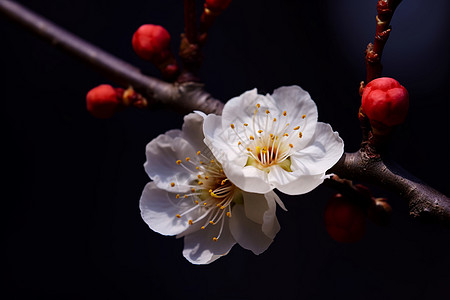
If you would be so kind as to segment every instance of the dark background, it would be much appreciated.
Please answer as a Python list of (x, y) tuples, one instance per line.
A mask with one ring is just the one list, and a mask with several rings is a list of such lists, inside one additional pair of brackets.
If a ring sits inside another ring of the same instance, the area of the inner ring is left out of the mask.
[[(282, 196), (289, 212), (277, 211), (282, 229), (268, 250), (258, 257), (236, 245), (230, 254), (207, 266), (190, 265), (182, 256), (183, 241), (153, 233), (141, 219), (138, 205), (141, 192), (148, 179), (144, 171), (145, 145), (159, 134), (182, 125), (182, 116), (168, 110), (150, 111), (127, 110), (107, 120), (95, 119), (85, 111), (85, 95), (90, 88), (109, 81), (75, 59), (57, 50), (0, 16), (1, 170), (2, 271), (5, 275), (3, 293), (11, 293), (6, 299), (223, 299), (290, 299), (448, 299), (450, 292), (450, 230), (438, 226), (421, 224), (409, 219), (406, 205), (397, 195), (375, 189), (376, 196), (388, 196), (394, 209), (392, 224), (384, 229), (368, 222), (366, 235), (359, 243), (349, 245), (336, 243), (327, 235), (323, 222), (324, 206), (334, 191), (324, 187), (302, 196)], [(349, 152), (359, 149), (360, 133), (356, 116), (359, 105), (358, 85), (365, 77), (363, 50), (373, 39), (375, 28), (376, 0), (306, 1), (253, 1), (234, 1), (216, 23), (204, 50), (205, 58), (201, 75), (208, 91), (218, 98), (226, 100), (254, 87), (265, 93), (283, 85), (297, 84), (309, 91), (318, 106), (320, 120), (331, 124), (342, 136)], [(447, 0), (404, 0), (395, 13), (392, 33), (384, 52), (384, 75), (396, 78), (410, 91), (411, 108), (407, 122), (398, 129), (391, 147), (391, 156), (408, 170), (445, 194), (450, 195), (448, 180), (449, 101), (450, 5)], [(130, 43), (132, 34), (142, 23), (164, 25), (172, 35), (172, 45), (175, 52), (183, 29), (182, 1), (129, 1), (84, 0), (72, 1), (43, 0), (20, 2), (74, 33), (138, 67), (147, 75), (158, 76), (157, 70), (134, 55)]]

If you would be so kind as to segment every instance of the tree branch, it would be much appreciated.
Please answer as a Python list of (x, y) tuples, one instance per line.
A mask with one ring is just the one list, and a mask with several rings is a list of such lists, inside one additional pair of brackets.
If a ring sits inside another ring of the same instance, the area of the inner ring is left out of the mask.
[(450, 199), (422, 182), (394, 163), (386, 163), (381, 160), (370, 157), (363, 151), (359, 151), (354, 153), (345, 153), (340, 160), (330, 171), (337, 174), (341, 177), (348, 179), (357, 180), (374, 184), (397, 193), (405, 199), (408, 203), (411, 216), (426, 222), (433, 221), (450, 226)]
[(200, 110), (206, 113), (220, 113), (224, 104), (218, 100), (213, 98), (210, 94), (203, 90), (203, 85), (198, 83), (188, 82), (180, 84), (173, 84), (142, 74), (139, 69), (85, 41), (29, 10), (19, 4), (12, 1), (4, 0), (0, 0), (0, 12), (9, 18), (14, 22), (20, 25), (56, 47), (76, 57), (104, 75), (106, 77), (120, 85), (126, 87), (131, 86), (149, 100), (150, 108), (158, 105), (175, 110), (183, 114), (191, 112), (194, 110)]

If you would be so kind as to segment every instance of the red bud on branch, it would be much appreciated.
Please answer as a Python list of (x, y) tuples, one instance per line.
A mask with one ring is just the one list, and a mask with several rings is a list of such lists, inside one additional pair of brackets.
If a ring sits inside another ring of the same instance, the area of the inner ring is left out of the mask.
[(367, 116), (373, 126), (373, 121), (379, 122), (385, 126), (391, 127), (403, 123), (406, 118), (409, 106), (409, 96), (407, 90), (394, 79), (385, 77), (375, 79), (368, 83), (364, 90), (362, 97), (362, 107), (363, 111)]
[(325, 223), (328, 234), (335, 240), (342, 243), (350, 243), (359, 241), (364, 236), (366, 225), (366, 216), (362, 208), (354, 201), (345, 197), (341, 194), (336, 194), (328, 201), (325, 212)]
[(121, 103), (118, 98), (118, 93), (122, 93), (122, 90), (117, 90), (110, 85), (106, 84), (102, 84), (92, 89), (87, 93), (86, 98), (87, 109), (94, 117), (101, 118), (109, 118), (113, 116), (121, 107)]
[(164, 27), (158, 25), (148, 24), (140, 26), (133, 36), (132, 41), (132, 45), (134, 50), (139, 57), (143, 59), (151, 62), (157, 66), (166, 78), (173, 78), (178, 73), (179, 69), (176, 61), (170, 50), (170, 35)]

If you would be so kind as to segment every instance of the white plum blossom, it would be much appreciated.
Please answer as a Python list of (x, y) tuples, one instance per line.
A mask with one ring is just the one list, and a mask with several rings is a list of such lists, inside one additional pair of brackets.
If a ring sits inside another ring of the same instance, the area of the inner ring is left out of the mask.
[(185, 116), (182, 130), (172, 130), (160, 135), (149, 143), (146, 148), (147, 161), (144, 166), (147, 173), (152, 180), (145, 187), (140, 200), (140, 206), (142, 218), (152, 230), (164, 235), (174, 235), (184, 238), (183, 256), (193, 264), (207, 264), (228, 253), (234, 244), (238, 243), (244, 248), (259, 254), (266, 250), (273, 240), (280, 228), (276, 215), (276, 202), (284, 208), (279, 198), (273, 191), (263, 194), (256, 194), (242, 191), (226, 177), (222, 167), (203, 142), (203, 116), (193, 113)]
[(266, 193), (276, 188), (282, 192), (293, 195), (307, 193), (321, 184), (326, 177), (326, 173), (341, 157), (343, 153), (343, 142), (338, 133), (333, 131), (330, 125), (317, 121), (318, 115), (316, 105), (308, 93), (298, 86), (289, 86), (276, 89), (272, 95), (261, 95), (254, 89), (230, 100), (224, 106), (222, 116), (208, 115), (204, 122), (205, 142), (222, 165), (227, 178), (244, 191), (256, 193)]

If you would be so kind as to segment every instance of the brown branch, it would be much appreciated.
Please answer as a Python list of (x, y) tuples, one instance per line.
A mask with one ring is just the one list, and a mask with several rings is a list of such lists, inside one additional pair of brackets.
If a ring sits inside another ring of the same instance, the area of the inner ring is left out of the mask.
[(411, 175), (400, 167), (392, 163), (385, 163), (380, 159), (374, 159), (370, 157), (363, 151), (359, 151), (354, 153), (345, 153), (340, 160), (330, 171), (337, 174), (341, 177), (348, 179), (356, 180), (374, 184), (397, 193), (405, 199), (408, 203), (411, 216), (422, 221), (435, 221), (450, 226), (450, 199)]
[(402, 0), (379, 0), (377, 6), (377, 14), (376, 19), (377, 23), (375, 36), (374, 43), (371, 43), (367, 46), (365, 59), (367, 72), (366, 83), (368, 83), (372, 80), (381, 76), (382, 69), (381, 58), (383, 51), (385, 45), (388, 39), (391, 30), (390, 23), (395, 10)]
[(124, 87), (131, 86), (150, 101), (150, 107), (158, 105), (178, 111), (184, 114), (196, 110), (200, 110), (206, 113), (220, 113), (224, 104), (203, 90), (202, 84), (190, 82), (172, 84), (143, 74), (137, 68), (85, 41), (29, 10), (19, 4), (12, 1), (4, 0), (0, 0), (0, 12), (16, 23), (20, 25), (56, 47), (74, 56), (87, 64), (114, 82)]

